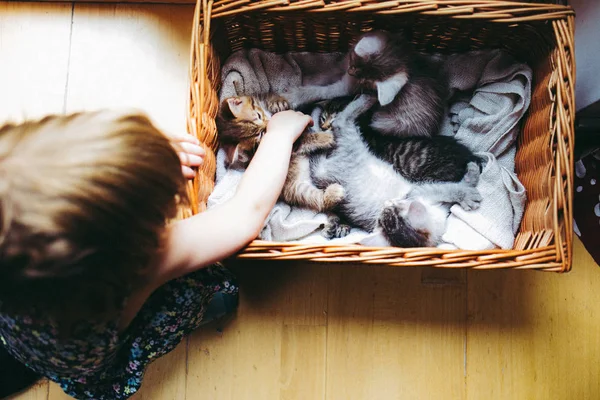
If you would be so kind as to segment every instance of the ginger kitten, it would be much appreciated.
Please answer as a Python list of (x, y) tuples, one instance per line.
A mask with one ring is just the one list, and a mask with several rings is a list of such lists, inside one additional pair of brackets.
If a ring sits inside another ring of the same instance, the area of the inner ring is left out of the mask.
[[(272, 93), (263, 95), (231, 97), (224, 100), (221, 105), (216, 121), (221, 144), (226, 149), (228, 168), (244, 169), (250, 161), (262, 137), (265, 133), (269, 119), (275, 113), (289, 109), (289, 103), (281, 96)], [(331, 210), (344, 198), (344, 191), (340, 185), (333, 183), (322, 189), (316, 187), (310, 178), (310, 160), (313, 155), (331, 149), (335, 144), (333, 134), (326, 132), (305, 132), (299, 139), (292, 154), (288, 172), (281, 196), (284, 201), (290, 205), (305, 206), (320, 212)]]

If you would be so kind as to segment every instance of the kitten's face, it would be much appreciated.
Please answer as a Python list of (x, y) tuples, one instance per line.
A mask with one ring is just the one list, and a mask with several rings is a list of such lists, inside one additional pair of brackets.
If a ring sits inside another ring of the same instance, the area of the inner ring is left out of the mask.
[(385, 31), (373, 31), (365, 34), (359, 38), (349, 55), (348, 74), (354, 77), (358, 82), (360, 88), (377, 92), (379, 102), (383, 106), (390, 104), (408, 80), (409, 66), (412, 56), (412, 50), (408, 42), (401, 35), (393, 35)]
[(326, 132), (331, 130), (333, 121), (334, 121), (337, 114), (337, 112), (324, 109), (319, 118), (319, 126), (322, 131)]
[(392, 201), (387, 204), (378, 220), (378, 224), (388, 236), (388, 238), (393, 245), (400, 247), (426, 247), (434, 245), (440, 233), (436, 222), (423, 203), (416, 200), (401, 200), (399, 201)]
[(346, 106), (351, 100), (350, 98), (336, 98), (336, 99), (324, 101), (318, 103), (322, 109), (322, 111), (319, 117), (319, 127), (322, 131), (327, 132), (331, 130), (333, 122), (337, 116)]
[(393, 36), (389, 32), (383, 31), (372, 31), (361, 36), (350, 52), (348, 73), (358, 79), (361, 83), (370, 84), (374, 81), (382, 81), (399, 72), (407, 68), (407, 58), (411, 56), (408, 45), (401, 36)]
[(245, 168), (251, 159), (262, 137), (266, 131), (268, 120), (268, 116), (259, 103), (250, 96), (241, 96), (226, 98), (222, 103), (216, 121), (223, 147), (226, 151), (227, 155), (226, 165), (230, 168)]
[(268, 121), (268, 117), (265, 111), (251, 96), (240, 96), (238, 97), (232, 97), (224, 100), (224, 106), (228, 107), (233, 117), (233, 120), (239, 122), (249, 122), (261, 128), (266, 128)]
[(417, 200), (406, 200), (396, 203), (400, 211), (400, 217), (403, 218), (408, 225), (419, 231), (426, 232), (431, 232), (434, 227), (432, 226), (433, 222), (424, 205)]
[(236, 144), (224, 144), (221, 146), (225, 151), (225, 166), (230, 169), (243, 170), (248, 166), (256, 150), (257, 145), (254, 142), (246, 140)]

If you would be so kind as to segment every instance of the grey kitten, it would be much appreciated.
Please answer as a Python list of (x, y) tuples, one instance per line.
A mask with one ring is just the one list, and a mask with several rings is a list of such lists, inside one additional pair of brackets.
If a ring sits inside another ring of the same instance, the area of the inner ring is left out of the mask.
[(362, 35), (347, 55), (346, 62), (348, 66), (346, 74), (339, 81), (327, 86), (307, 86), (290, 89), (283, 96), (296, 106), (320, 100), (346, 96), (358, 92), (376, 92), (379, 105), (370, 118), (370, 127), (380, 134), (400, 137), (415, 136), (431, 136), (438, 133), (443, 115), (447, 89), (440, 70), (433, 61), (416, 52), (408, 41), (400, 34), (393, 34), (386, 31), (372, 31)]
[[(438, 246), (445, 229), (445, 222), (452, 204), (458, 203), (466, 210), (477, 209), (482, 198), (475, 187), (479, 178), (479, 167), (474, 163), (469, 164), (468, 171), (462, 182), (413, 184), (401, 176), (391, 165), (372, 154), (362, 137), (355, 118), (366, 112), (377, 100), (367, 95), (362, 95), (347, 106), (341, 112), (333, 111), (332, 129), (336, 144), (329, 154), (319, 155), (311, 159), (311, 175), (317, 186), (324, 187), (333, 183), (338, 183), (343, 187), (345, 195), (336, 210), (342, 218), (351, 224), (370, 232), (380, 229), (392, 245), (402, 247)], [(340, 229), (330, 219), (331, 225), (326, 227), (326, 231), (338, 233)]]

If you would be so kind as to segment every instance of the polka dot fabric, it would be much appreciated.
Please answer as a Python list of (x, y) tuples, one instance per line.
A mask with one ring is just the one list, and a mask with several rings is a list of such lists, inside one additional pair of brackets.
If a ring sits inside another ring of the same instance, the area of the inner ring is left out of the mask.
[(574, 228), (576, 234), (581, 240), (587, 250), (592, 256), (598, 265), (600, 262), (600, 167), (600, 150), (592, 154), (587, 156), (576, 162), (575, 167), (576, 175), (574, 181), (575, 192), (574, 195), (574, 217), (575, 221)]

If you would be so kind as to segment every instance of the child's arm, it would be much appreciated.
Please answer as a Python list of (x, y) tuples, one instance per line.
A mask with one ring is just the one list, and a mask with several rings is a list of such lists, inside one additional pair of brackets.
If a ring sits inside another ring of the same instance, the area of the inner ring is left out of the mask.
[(269, 123), (267, 131), (243, 177), (233, 198), (226, 203), (205, 212), (175, 223), (170, 227), (164, 256), (158, 271), (158, 281), (163, 282), (188, 273), (228, 257), (240, 250), (258, 236), (269, 213), (279, 196), (286, 178), (293, 143), (312, 121), (310, 116), (292, 111), (286, 111), (274, 115)]

